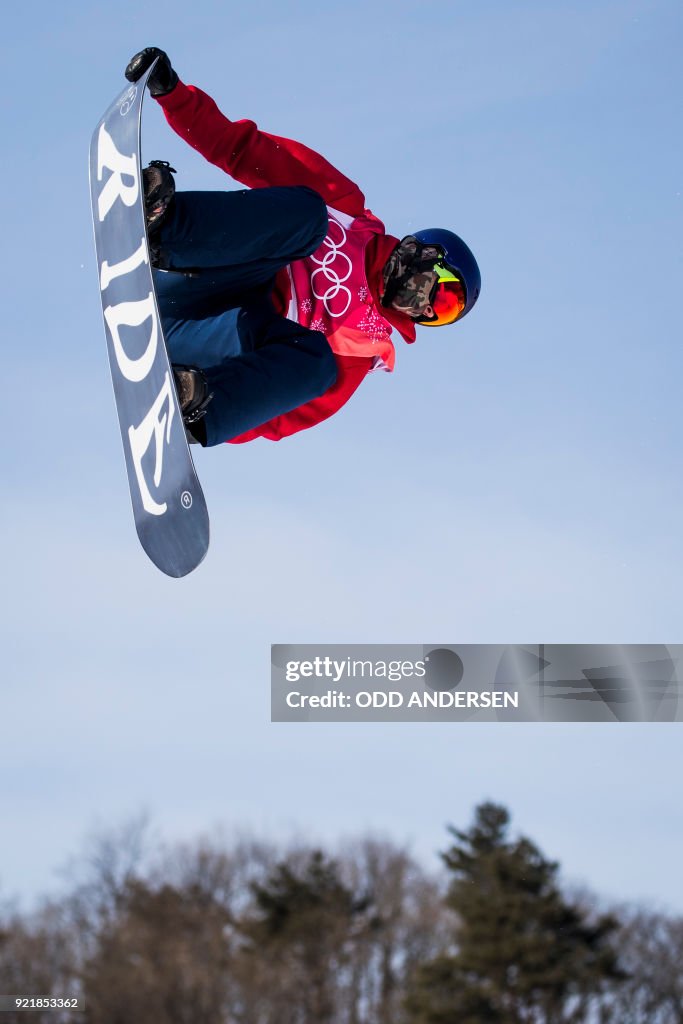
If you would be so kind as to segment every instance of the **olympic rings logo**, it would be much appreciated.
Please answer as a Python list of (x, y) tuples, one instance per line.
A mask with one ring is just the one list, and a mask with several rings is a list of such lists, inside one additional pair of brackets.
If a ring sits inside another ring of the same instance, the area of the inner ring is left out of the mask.
[[(321, 260), (312, 255), (310, 259), (319, 266), (311, 275), (311, 286), (315, 297), (322, 301), (328, 314), (332, 317), (341, 317), (349, 310), (352, 298), (350, 289), (344, 286), (344, 282), (348, 280), (352, 272), (352, 264), (350, 258), (341, 250), (347, 240), (347, 236), (342, 225), (330, 217), (330, 230), (323, 242), (321, 248), (328, 248)], [(329, 284), (322, 294), (316, 290), (315, 281), (322, 273), (324, 282)], [(330, 304), (341, 294), (343, 308), (334, 312)], [(337, 227), (342, 236), (336, 243), (333, 238), (333, 227)], [(346, 271), (343, 276), (339, 275), (342, 270)]]
[(137, 87), (132, 85), (123, 98), (119, 111), (121, 116), (125, 116), (133, 106), (137, 93)]

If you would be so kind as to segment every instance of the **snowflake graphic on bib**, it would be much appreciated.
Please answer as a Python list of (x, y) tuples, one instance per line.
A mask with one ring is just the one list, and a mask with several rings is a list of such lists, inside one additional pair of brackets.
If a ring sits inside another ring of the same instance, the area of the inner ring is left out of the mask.
[(389, 338), (390, 336), (390, 330), (386, 320), (382, 317), (372, 308), (370, 308), (364, 318), (358, 324), (358, 328), (371, 339), (372, 343), (376, 344)]

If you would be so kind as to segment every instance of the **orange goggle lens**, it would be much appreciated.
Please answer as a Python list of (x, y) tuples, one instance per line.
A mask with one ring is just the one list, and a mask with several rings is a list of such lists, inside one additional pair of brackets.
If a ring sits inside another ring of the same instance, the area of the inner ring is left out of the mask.
[(446, 325), (454, 322), (462, 313), (466, 304), (466, 294), (462, 280), (445, 264), (437, 263), (434, 268), (439, 276), (431, 302), (435, 315), (432, 319), (420, 321), (423, 325), (432, 326)]

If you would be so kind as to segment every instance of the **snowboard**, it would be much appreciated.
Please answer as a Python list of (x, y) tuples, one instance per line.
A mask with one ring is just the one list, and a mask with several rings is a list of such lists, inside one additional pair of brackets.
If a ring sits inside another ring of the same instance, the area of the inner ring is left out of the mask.
[(209, 545), (209, 520), (205, 500), (193, 465), (169, 361), (155, 294), (146, 229), (140, 143), (142, 102), (152, 66), (138, 82), (128, 86), (109, 106), (93, 134), (90, 147), (90, 191), (100, 292), (111, 374), (124, 452), (136, 530), (143, 548), (155, 566), (171, 577), (182, 577), (194, 570), (204, 558)]

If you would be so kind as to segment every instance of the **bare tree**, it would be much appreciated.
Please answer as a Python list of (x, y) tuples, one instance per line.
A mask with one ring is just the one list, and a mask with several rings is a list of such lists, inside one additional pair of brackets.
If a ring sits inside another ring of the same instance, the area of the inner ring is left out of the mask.
[(369, 837), (348, 845), (340, 859), (342, 874), (357, 891), (365, 893), (371, 908), (368, 926), (355, 946), (353, 960), (353, 982), (350, 993), (349, 1024), (388, 1024), (400, 1021), (406, 980), (423, 960), (444, 951), (448, 942), (450, 912), (443, 904), (443, 886), (426, 872), (404, 849), (390, 842)]
[[(7, 994), (55, 995), (65, 997), (82, 996), (74, 934), (62, 905), (56, 902), (46, 902), (40, 909), (29, 915), (21, 915), (17, 912), (6, 912), (0, 921), (0, 992)], [(66, 1024), (74, 1018), (70, 1012), (46, 1012), (36, 1011), (30, 1015), (37, 1023)], [(3, 1015), (3, 1024), (25, 1024), (26, 1012), (11, 1011)]]
[(622, 959), (630, 976), (622, 991), (615, 994), (614, 1000), (615, 1020), (622, 1024), (683, 1024), (683, 917), (664, 914), (642, 908), (622, 907), (619, 912), (623, 923), (619, 938)]

